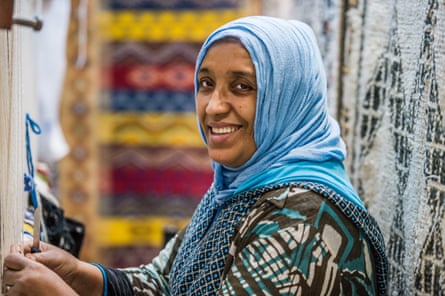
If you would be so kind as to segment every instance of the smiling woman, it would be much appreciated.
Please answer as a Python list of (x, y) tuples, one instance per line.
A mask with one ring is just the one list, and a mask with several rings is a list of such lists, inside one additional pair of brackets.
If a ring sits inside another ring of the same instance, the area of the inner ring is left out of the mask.
[(219, 163), (229, 167), (238, 167), (247, 161), (256, 150), (256, 146), (253, 134), (253, 130), (256, 108), (256, 95), (257, 97), (255, 70), (249, 55), (247, 51), (238, 40), (234, 42), (232, 38), (216, 43), (209, 51), (204, 59), (198, 72), (199, 83), (196, 98), (198, 115), (202, 132), (205, 136), (204, 140), (207, 145), (210, 158)]
[(209, 153), (214, 171), (213, 183), (201, 201), (186, 228), (175, 235), (152, 262), (139, 267), (116, 269), (84, 263), (54, 247), (42, 243), (42, 253), (29, 254), (29, 248), (24, 248), (31, 260), (18, 254), (11, 254), (5, 260), (7, 282), (24, 295), (31, 295), (36, 286), (44, 286), (50, 292), (55, 284), (59, 290), (65, 286), (54, 279), (54, 272), (66, 282), (66, 292), (71, 288), (79, 294), (98, 295), (249, 295), (386, 295), (387, 262), (383, 238), (376, 222), (370, 215), (351, 184), (343, 166), (346, 151), (337, 122), (328, 115), (326, 96), (326, 80), (323, 63), (312, 31), (305, 23), (268, 17), (256, 16), (238, 19), (221, 27), (211, 34), (203, 45), (197, 59), (194, 79), (198, 122), (201, 135)]

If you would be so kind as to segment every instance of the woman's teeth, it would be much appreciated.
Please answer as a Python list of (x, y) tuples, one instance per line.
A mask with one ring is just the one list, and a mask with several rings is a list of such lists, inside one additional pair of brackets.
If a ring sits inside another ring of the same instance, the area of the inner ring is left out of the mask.
[(240, 128), (236, 127), (228, 127), (216, 128), (214, 127), (210, 129), (213, 134), (221, 134), (232, 133), (238, 130)]

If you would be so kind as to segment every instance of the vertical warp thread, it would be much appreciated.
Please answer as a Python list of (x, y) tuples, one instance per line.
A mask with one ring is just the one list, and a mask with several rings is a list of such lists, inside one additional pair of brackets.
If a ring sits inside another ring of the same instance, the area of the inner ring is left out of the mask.
[[(10, 246), (22, 242), (24, 217), (27, 195), (24, 190), (24, 180), (23, 175), (26, 170), (25, 135), (25, 109), (31, 109), (30, 104), (31, 102), (33, 69), (29, 58), (32, 48), (32, 33), (31, 29), (13, 25), (10, 30), (0, 30), (0, 152), (0, 262), (3, 266), (4, 257), (10, 252)], [(14, 15), (23, 15), (32, 10), (32, 2), (19, 0), (14, 2)], [(3, 268), (0, 268), (0, 280), (3, 276)]]
[(20, 62), (21, 53), (19, 44), (21, 40), (22, 36), (18, 30), (14, 28), (11, 31), (2, 33), (0, 37), (0, 58), (1, 62), (0, 69), (1, 90), (0, 97), (0, 112), (1, 116), (0, 133), (0, 207), (1, 261), (3, 264), (3, 258), (9, 251), (9, 246), (20, 241), (20, 236), (23, 223), (24, 204), (23, 181), (24, 158), (23, 149), (23, 117), (23, 98), (20, 89), (22, 82), (21, 78), (22, 74)]

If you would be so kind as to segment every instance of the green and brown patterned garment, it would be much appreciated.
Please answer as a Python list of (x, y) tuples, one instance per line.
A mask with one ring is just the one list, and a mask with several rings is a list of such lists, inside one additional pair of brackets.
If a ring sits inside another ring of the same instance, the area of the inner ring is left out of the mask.
[(245, 193), (229, 200), (222, 206), (215, 205), (210, 191), (203, 199), (186, 229), (175, 237), (152, 263), (135, 268), (119, 269), (107, 269), (109, 295), (185, 295), (385, 295), (387, 267), (383, 239), (376, 223), (367, 212), (342, 199), (339, 195), (320, 185), (309, 183), (274, 185)]

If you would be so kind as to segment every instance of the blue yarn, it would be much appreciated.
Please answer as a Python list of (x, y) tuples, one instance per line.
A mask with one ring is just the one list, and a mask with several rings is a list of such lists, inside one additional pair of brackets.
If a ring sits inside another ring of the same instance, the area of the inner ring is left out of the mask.
[(93, 263), (95, 262), (91, 263), (91, 264), (97, 267), (101, 272), (103, 279), (103, 291), (102, 296), (107, 296), (108, 294), (108, 282), (106, 272), (102, 265), (98, 263)]
[(30, 140), (30, 134), (29, 130), (31, 129), (35, 134), (39, 135), (41, 132), (40, 126), (36, 122), (32, 120), (29, 114), (26, 114), (26, 151), (27, 161), (28, 173), (24, 173), (24, 184), (25, 182), (24, 190), (31, 193), (31, 199), (34, 209), (37, 209), (38, 205), (37, 193), (36, 186), (34, 180), (34, 166), (33, 162), (32, 155)]

